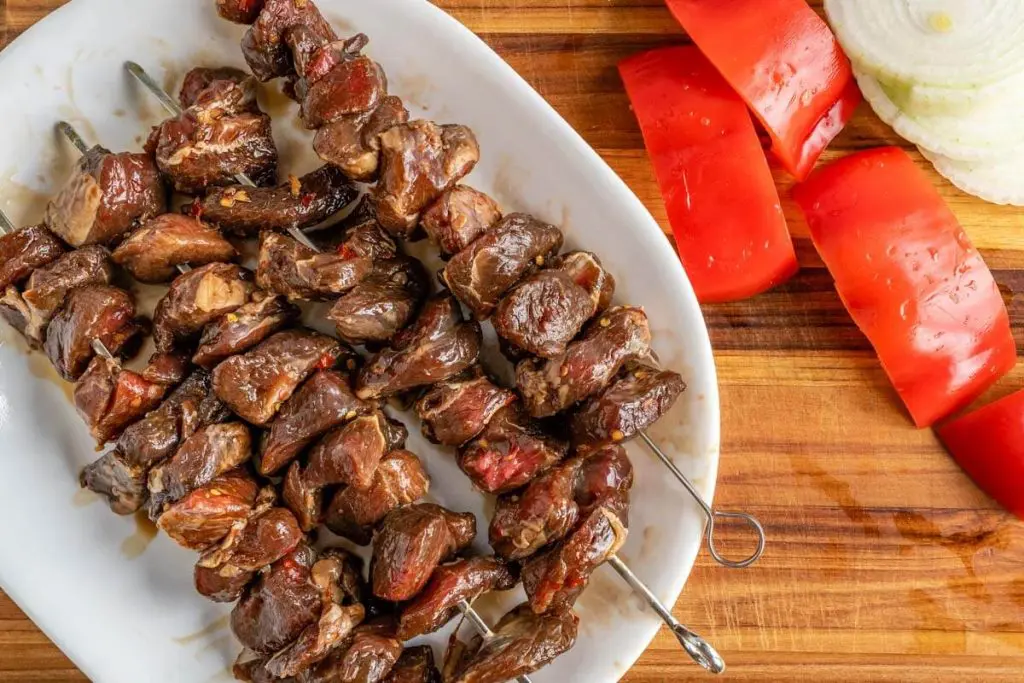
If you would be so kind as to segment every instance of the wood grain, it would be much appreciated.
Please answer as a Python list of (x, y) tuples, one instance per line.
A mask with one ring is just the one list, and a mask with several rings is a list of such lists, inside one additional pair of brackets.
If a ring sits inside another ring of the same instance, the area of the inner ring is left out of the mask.
[[(751, 510), (766, 523), (771, 544), (760, 564), (746, 571), (725, 571), (703, 554), (675, 611), (679, 618), (718, 645), (729, 664), (728, 680), (789, 683), (836, 681), (930, 683), (1007, 683), (1024, 679), (1024, 527), (976, 489), (945, 454), (931, 432), (914, 430), (865, 340), (846, 315), (807, 236), (807, 228), (789, 197), (792, 179), (776, 171), (784, 206), (804, 269), (786, 286), (750, 301), (705, 308), (720, 374), (723, 412), (723, 451), (717, 505)], [(480, 35), (544, 95), (628, 183), (667, 230), (664, 209), (615, 68), (618, 59), (641, 50), (686, 40), (659, 0), (437, 0), (439, 5)], [(1024, 304), (1016, 292), (1024, 290), (1024, 211), (985, 204), (960, 193), (921, 162), (994, 270), (1014, 318), (1018, 348), (1024, 348)], [(0, 595), (0, 681), (79, 681), (85, 679), (10, 601)], [(707, 680), (680, 652), (674, 639), (662, 632), (624, 680), (630, 683)], [(827, 158), (882, 144), (906, 145), (864, 107), (828, 152)], [(11, 39), (60, 4), (60, 0), (7, 0), (0, 40)], [(989, 393), (994, 397), (1024, 387), (1024, 370), (1018, 369)], [(740, 552), (742, 541), (725, 536), (725, 543)]]

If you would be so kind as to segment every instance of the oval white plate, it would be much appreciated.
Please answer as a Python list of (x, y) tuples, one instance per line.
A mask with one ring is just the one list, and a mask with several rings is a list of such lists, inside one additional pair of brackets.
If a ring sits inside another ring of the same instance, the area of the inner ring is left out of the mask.
[[(454, 19), (422, 0), (320, 0), (320, 6), (341, 32), (364, 31), (371, 37), (370, 53), (386, 67), (392, 91), (406, 99), (415, 114), (471, 125), (482, 143), (483, 159), (468, 181), (495, 196), (508, 209), (528, 211), (565, 228), (568, 246), (595, 250), (619, 280), (618, 301), (644, 305), (651, 316), (659, 358), (686, 378), (690, 389), (653, 431), (708, 500), (713, 494), (718, 462), (719, 408), (714, 366), (703, 318), (677, 257), (643, 205), (568, 125), (501, 59)], [(5, 521), (0, 553), (0, 585), (94, 681), (171, 681), (192, 683), (230, 679), (229, 666), (238, 649), (224, 620), (229, 608), (209, 603), (194, 592), (190, 581), (195, 556), (160, 536), (142, 553), (134, 519), (116, 517), (102, 504), (78, 494), (77, 473), (96, 454), (65, 393), (54, 379), (40, 353), (26, 357), (6, 327), (0, 353), (0, 517)], [(67, 117), (90, 139), (114, 149), (139, 148), (150, 126), (164, 115), (121, 70), (124, 59), (136, 59), (172, 88), (193, 64), (244, 66), (237, 44), (243, 30), (216, 18), (212, 0), (75, 0), (39, 23), (0, 55), (0, 205), (21, 223), (40, 220), (43, 202), (65, 176), (74, 152), (53, 133), (54, 120)], [(672, 604), (683, 587), (700, 546), (702, 520), (695, 504), (650, 454), (633, 444), (630, 451), (636, 468), (630, 538), (621, 555), (667, 604)], [(617, 680), (641, 654), (660, 625), (606, 566), (598, 571), (580, 603), (581, 631), (577, 647), (533, 679), (539, 683), (554, 681), (604, 682)], [(439, 501), (484, 517), (491, 508), (454, 466), (451, 454), (414, 438), (410, 447), (425, 458)], [(282, 172), (302, 172), (314, 166), (308, 133), (296, 126), (295, 108), (281, 99), (276, 85), (265, 92), (284, 160)], [(511, 594), (502, 601), (484, 600), (481, 609), (492, 620), (519, 598)], [(448, 632), (430, 639), (439, 648)], [(485, 533), (477, 544), (486, 551)]]

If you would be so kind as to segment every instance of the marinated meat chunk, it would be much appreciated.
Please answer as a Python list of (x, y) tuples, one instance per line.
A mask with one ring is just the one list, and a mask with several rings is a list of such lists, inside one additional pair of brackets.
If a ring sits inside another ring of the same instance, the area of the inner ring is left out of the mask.
[(516, 393), (495, 385), (477, 366), (469, 377), (458, 377), (436, 384), (416, 404), (416, 412), (422, 422), (422, 432), (427, 439), (434, 443), (452, 446), (460, 446), (479, 435), (498, 412), (516, 400)]
[(395, 96), (385, 96), (374, 110), (341, 117), (319, 128), (314, 139), (314, 149), (322, 160), (338, 168), (350, 179), (360, 182), (373, 182), (378, 176), (381, 143), (380, 136), (391, 127), (408, 122), (409, 114), (401, 99)]
[(558, 257), (554, 268), (570, 276), (576, 284), (585, 289), (591, 296), (593, 307), (591, 315), (604, 310), (610, 305), (615, 291), (615, 279), (602, 265), (598, 257), (591, 252), (579, 251), (572, 251)]
[(79, 160), (71, 176), (60, 192), (47, 206), (45, 216), (46, 226), (65, 242), (75, 248), (90, 244), (109, 244), (117, 241), (126, 233), (141, 222), (165, 212), (167, 208), (167, 195), (158, 170), (148, 154), (128, 153), (115, 154), (96, 145)]
[(237, 185), (216, 189), (192, 207), (192, 211), (226, 232), (244, 236), (254, 236), (266, 228), (304, 228), (314, 226), (342, 210), (358, 197), (359, 191), (341, 172), (330, 166), (324, 166), (298, 179), (292, 180), (280, 186), (253, 188)]
[(278, 332), (245, 354), (231, 357), (217, 366), (213, 373), (213, 384), (216, 395), (237, 414), (250, 423), (261, 426), (268, 423), (301, 383), (318, 369), (328, 369), (353, 358), (351, 350), (344, 350), (335, 340), (311, 331), (298, 329)]
[(374, 407), (356, 397), (350, 388), (347, 376), (339, 371), (321, 370), (308, 379), (283, 406), (265, 434), (262, 444), (262, 452), (259, 469), (262, 474), (271, 475), (279, 471), (318, 437), (335, 427), (371, 412)]
[(641, 358), (649, 353), (651, 336), (646, 314), (641, 308), (615, 307), (607, 311), (588, 325), (581, 338), (569, 345), (565, 352), (549, 360), (530, 359), (522, 361), (516, 366), (516, 383), (528, 412), (535, 417), (546, 417), (560, 412), (602, 391), (612, 380), (626, 362)]
[(246, 25), (250, 25), (254, 23), (258, 17), (264, 6), (266, 0), (216, 0), (218, 14), (223, 18), (233, 22)]
[(118, 436), (125, 428), (156, 407), (171, 388), (182, 381), (187, 370), (187, 363), (182, 357), (159, 355), (150, 360), (150, 366), (140, 374), (123, 368), (116, 360), (95, 356), (75, 386), (74, 401), (76, 409), (99, 446)]
[(44, 349), (60, 376), (67, 381), (76, 381), (85, 371), (95, 353), (94, 344), (99, 342), (112, 354), (117, 357), (137, 348), (138, 337), (143, 330), (135, 320), (135, 305), (132, 297), (128, 292), (114, 287), (102, 285), (89, 285), (72, 290), (65, 298), (64, 304), (48, 324)]
[(405, 649), (383, 683), (441, 683), (441, 676), (435, 665), (433, 651), (429, 646), (418, 646)]
[(379, 220), (383, 226), (394, 234), (407, 235), (416, 227), (422, 212), (471, 171), (479, 159), (480, 151), (476, 138), (468, 127), (459, 125), (439, 125), (427, 120), (416, 120), (392, 127), (379, 136), (381, 151), (379, 179), (373, 194)]
[(395, 509), (386, 516), (374, 539), (371, 569), (373, 594), (379, 598), (396, 602), (410, 599), (419, 593), (426, 584), (434, 570), (439, 564), (470, 544), (475, 536), (476, 522), (473, 513), (455, 513), (433, 504), (419, 503)]
[(81, 487), (92, 491), (106, 498), (111, 509), (115, 514), (122, 515), (132, 514), (141, 508), (146, 501), (148, 493), (146, 486), (148, 468), (130, 461), (123, 453), (116, 449), (108, 452), (92, 463), (83, 468), (79, 478)]
[[(523, 582), (531, 608), (538, 614), (549, 612), (562, 613), (571, 609), (576, 600), (586, 587), (593, 571), (616, 553), (626, 540), (627, 532), (625, 521), (619, 517), (617, 505), (601, 505), (584, 518), (581, 524), (575, 529), (557, 546), (531, 558), (524, 565), (522, 571)], [(628, 507), (628, 498), (622, 505)]]
[(254, 289), (251, 272), (235, 264), (223, 263), (211, 263), (180, 275), (173, 281), (167, 294), (159, 301), (154, 314), (154, 340), (159, 351), (169, 352), (178, 347), (194, 342), (206, 325), (239, 308), (248, 301)]
[(558, 270), (548, 269), (532, 274), (511, 290), (499, 303), (492, 322), (499, 336), (517, 348), (543, 358), (552, 358), (564, 352), (567, 346), (576, 336), (593, 313), (592, 299), (589, 293), (573, 281), (569, 275)]
[(503, 683), (534, 672), (548, 664), (560, 655), (572, 648), (576, 641), (579, 619), (577, 615), (571, 611), (541, 615), (534, 614), (526, 604), (516, 608), (503, 617), (494, 628), (495, 636), (485, 642), (479, 637), (474, 638), (466, 651), (452, 661), (446, 657), (445, 670), (445, 683)]
[(300, 675), (303, 683), (380, 683), (384, 681), (402, 654), (402, 642), (394, 637), (394, 624), (385, 620), (362, 624), (355, 628), (349, 641), (336, 649), (325, 659), (314, 668)]
[(455, 296), (481, 319), (489, 317), (505, 293), (532, 270), (545, 264), (549, 258), (561, 248), (563, 236), (559, 229), (525, 214), (514, 213), (504, 217), (498, 224), (452, 258), (442, 272), (442, 279)]
[(325, 659), (332, 651), (348, 638), (365, 617), (365, 607), (360, 604), (345, 606), (330, 604), (325, 606), (317, 623), (307, 627), (295, 641), (271, 657), (263, 667), (272, 677), (281, 678), (296, 676)]
[(322, 600), (320, 591), (312, 578), (311, 570), (316, 560), (316, 552), (304, 543), (300, 543), (293, 551), (271, 565), (269, 571), (260, 575), (233, 609), (231, 615), (231, 627), (234, 634), (246, 648), (263, 655), (270, 655), (280, 650), (298, 637), (307, 626), (315, 622), (320, 617)]
[(217, 262), (232, 262), (239, 256), (234, 246), (223, 237), (220, 232), (197, 219), (177, 214), (165, 214), (146, 223), (132, 234), (113, 251), (113, 261), (124, 267), (135, 279), (145, 283), (160, 283), (172, 280), (177, 273), (177, 266), (187, 264), (195, 267)]
[(258, 487), (254, 479), (243, 469), (237, 468), (215, 478), (208, 484), (196, 489), (177, 502), (169, 506), (157, 520), (157, 526), (182, 547), (194, 550), (202, 550), (221, 540), (237, 525), (247, 519), (256, 501)]
[(439, 248), (442, 258), (450, 258), (467, 247), (480, 236), (492, 228), (503, 217), (496, 201), (484, 193), (465, 185), (458, 185), (446, 191), (423, 213), (420, 224), (431, 241)]
[(300, 310), (279, 296), (256, 289), (249, 302), (209, 324), (203, 329), (198, 348), (192, 358), (193, 363), (205, 368), (211, 368), (230, 356), (245, 352), (299, 318)]
[(322, 551), (317, 561), (312, 568), (312, 579), (318, 587), (325, 602), (331, 602), (344, 605), (369, 602), (369, 589), (363, 577), (363, 562), (359, 557), (341, 548), (329, 548)]
[(394, 259), (399, 255), (398, 248), (394, 238), (381, 227), (377, 221), (369, 195), (364, 195), (357, 206), (344, 222), (346, 228), (343, 233), (343, 239), (337, 246), (339, 252), (369, 258), (375, 262)]
[(52, 262), (64, 253), (64, 247), (58, 238), (43, 225), (36, 225), (0, 235), (0, 289), (5, 289), (11, 285), (18, 284), (30, 276), (35, 270)]
[(0, 297), (0, 316), (13, 328), (24, 336), (32, 347), (38, 347), (40, 342), (28, 335), (31, 329), (45, 331), (46, 323), (34, 317), (32, 312), (15, 285), (9, 285)]
[(518, 402), (500, 410), (488, 424), (480, 436), (467, 444), (458, 452), (458, 465), (478, 488), (489, 493), (505, 493), (521, 487), (562, 460), (569, 449), (566, 443), (550, 435), (537, 423), (524, 414)]
[(258, 112), (256, 81), (245, 71), (231, 67), (195, 67), (185, 75), (179, 94), (179, 102), (182, 108), (189, 108), (197, 105), (207, 112), (231, 115), (243, 112)]
[[(584, 451), (533, 480), (522, 492), (509, 494), (500, 497), (491, 521), (489, 533), (490, 544), (498, 555), (511, 560), (520, 560), (532, 555), (544, 547), (565, 537), (581, 518), (587, 515), (597, 506), (610, 499), (620, 500), (627, 495), (633, 484), (633, 472), (632, 465), (623, 449), (615, 444), (591, 451)], [(623, 508), (619, 510), (624, 525), (627, 520), (627, 510)]]
[(306, 481), (313, 486), (324, 486), (336, 484), (345, 484), (364, 491), (374, 483), (374, 474), (380, 462), (387, 453), (404, 445), (407, 430), (399, 423), (393, 423), (380, 411), (373, 414), (359, 417), (327, 434), (310, 451), (304, 475)]
[(391, 510), (413, 502), (424, 496), (429, 490), (430, 480), (420, 460), (413, 453), (403, 450), (393, 450), (383, 458), (376, 469), (370, 486), (363, 490), (350, 486), (338, 490), (333, 497), (326, 513), (325, 523), (331, 531), (360, 545), (370, 545), (374, 529)]
[(642, 364), (635, 364), (601, 394), (591, 399), (576, 410), (571, 419), (571, 432), (573, 445), (592, 445), (621, 442), (632, 438), (652, 425), (669, 410), (687, 386), (679, 374), (671, 371), (664, 371)]
[(323, 487), (308, 481), (300, 462), (292, 462), (284, 478), (282, 485), (282, 497), (287, 507), (292, 511), (299, 523), (301, 529), (306, 532), (312, 532), (321, 521), (323, 513)]
[(328, 252), (318, 252), (302, 244), (290, 236), (266, 229), (261, 236), (259, 257), (256, 280), (260, 287), (287, 297), (291, 300), (324, 300), (338, 297), (350, 290), (366, 277), (373, 268), (373, 262), (369, 258)]
[(151, 518), (158, 519), (166, 505), (179, 501), (187, 494), (207, 484), (218, 476), (240, 465), (249, 459), (252, 453), (250, 432), (247, 426), (238, 422), (216, 424), (203, 427), (186, 439), (176, 453), (168, 460), (152, 468), (148, 477), (148, 487), (150, 495), (149, 509)]
[(518, 582), (517, 574), (506, 564), (492, 557), (474, 557), (439, 566), (434, 572), (425, 588), (409, 603), (402, 610), (399, 623), (398, 638), (403, 641), (438, 630), (459, 613), (459, 603), (464, 600), (470, 603), (486, 592), (511, 590)]
[[(263, 82), (278, 77), (295, 76), (293, 58), (285, 39), (288, 30), (301, 25), (315, 35), (319, 44), (327, 43), (337, 40), (336, 34), (311, 0), (266, 0), (252, 25), (242, 40), (242, 51), (249, 66), (255, 76)], [(222, 10), (236, 17), (250, 18), (255, 9), (248, 5), (244, 13), (228, 9)], [(244, 0), (229, 0), (231, 5), (237, 5)]]
[(98, 245), (91, 245), (64, 254), (51, 263), (34, 271), (25, 286), (22, 297), (29, 312), (29, 320), (24, 333), (33, 342), (41, 343), (45, 340), (46, 327), (63, 303), (69, 291), (87, 285), (109, 285), (113, 278), (113, 269), (107, 249)]
[(427, 277), (420, 261), (401, 255), (383, 260), (376, 260), (368, 276), (334, 304), (326, 316), (334, 323), (339, 338), (351, 344), (384, 343), (389, 341), (412, 320), (428, 292)]
[(477, 322), (463, 322), (461, 308), (450, 295), (440, 295), (429, 300), (424, 306), (415, 322), (395, 336), (390, 347), (374, 355), (357, 375), (356, 395), (364, 399), (385, 397), (411, 389), (443, 381), (458, 374), (475, 363), (479, 355), (481, 343), (481, 331)]
[(387, 93), (387, 79), (381, 66), (368, 57), (350, 52), (335, 42), (321, 47), (313, 56), (296, 88), (300, 101), (303, 119), (307, 128), (315, 130), (345, 117), (373, 112), (378, 109)]

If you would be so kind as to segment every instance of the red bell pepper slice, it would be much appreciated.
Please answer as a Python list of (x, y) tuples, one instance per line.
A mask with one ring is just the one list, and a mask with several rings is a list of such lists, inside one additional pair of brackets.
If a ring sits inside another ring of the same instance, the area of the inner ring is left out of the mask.
[(954, 458), (978, 486), (1018, 517), (1024, 520), (1024, 391), (1020, 391), (942, 426), (937, 432)]
[(1016, 364), (1016, 350), (1005, 305), (990, 271), (937, 191), (904, 151), (890, 147), (857, 152), (815, 172), (808, 180), (794, 188), (794, 196), (806, 216), (814, 243), (834, 279), (838, 292), (851, 316), (873, 345), (894, 386), (919, 427), (925, 427), (965, 406)]
[(701, 303), (737, 300), (755, 295), (790, 278), (799, 267), (771, 174), (746, 106), (702, 54), (691, 45), (648, 51), (625, 60), (618, 66), (653, 163), (681, 259)]
[(666, 0), (668, 8), (698, 46), (746, 102), (771, 136), (773, 152), (787, 170), (798, 179), (805, 179), (822, 152), (850, 118), (861, 98), (849, 62), (828, 26), (803, 0)]

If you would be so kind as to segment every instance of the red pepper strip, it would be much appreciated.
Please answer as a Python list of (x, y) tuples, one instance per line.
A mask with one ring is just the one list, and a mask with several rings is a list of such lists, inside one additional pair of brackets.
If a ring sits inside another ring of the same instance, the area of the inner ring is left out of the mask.
[(1024, 520), (1024, 391), (1020, 391), (944, 425), (937, 432), (953, 457), (979, 487), (1017, 516)]
[(828, 26), (803, 0), (666, 0), (668, 8), (698, 46), (751, 108), (772, 137), (772, 151), (790, 173), (800, 180), (806, 177), (822, 152), (848, 121), (861, 98), (852, 74), (850, 64)]
[(652, 160), (681, 259), (701, 303), (735, 300), (753, 296), (787, 280), (799, 268), (773, 180), (746, 106), (702, 54), (691, 45), (653, 50), (625, 60), (618, 66), (643, 134), (645, 145)]
[(816, 171), (807, 181), (794, 188), (794, 196), (807, 218), (814, 243), (835, 281), (838, 292), (851, 316), (873, 345), (894, 386), (919, 427), (925, 427), (965, 406), (1016, 364), (1016, 351), (1004, 302), (987, 266), (931, 183), (902, 149), (889, 147), (857, 153)]

